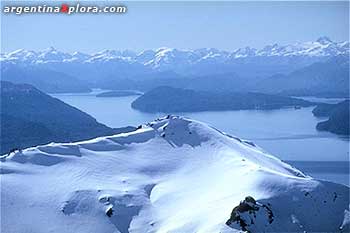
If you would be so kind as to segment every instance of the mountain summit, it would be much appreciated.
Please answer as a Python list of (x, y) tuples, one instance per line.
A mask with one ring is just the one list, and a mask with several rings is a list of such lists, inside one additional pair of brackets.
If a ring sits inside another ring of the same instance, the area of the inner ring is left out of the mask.
[(2, 229), (7, 233), (38, 232), (136, 232), (180, 232), (184, 233), (203, 232), (211, 233), (248, 231), (253, 232), (345, 232), (349, 230), (349, 187), (328, 182), (316, 180), (265, 152), (253, 143), (228, 135), (200, 122), (178, 116), (168, 116), (138, 127), (137, 131), (75, 143), (53, 144), (26, 149), (1, 157), (2, 213)]
[(318, 38), (316, 41), (322, 44), (329, 44), (334, 42), (330, 39), (330, 38), (326, 36), (321, 36), (323, 37)]

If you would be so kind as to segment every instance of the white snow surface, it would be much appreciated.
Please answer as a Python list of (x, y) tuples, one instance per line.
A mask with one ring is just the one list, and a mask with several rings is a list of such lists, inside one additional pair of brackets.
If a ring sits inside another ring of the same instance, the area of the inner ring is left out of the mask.
[(30, 148), (1, 157), (1, 232), (12, 233), (47, 233), (51, 232), (68, 233), (118, 233), (147, 233), (191, 233), (242, 232), (239, 224), (228, 226), (224, 223), (230, 218), (231, 211), (247, 196), (251, 196), (260, 203), (269, 204), (274, 216), (273, 222), (269, 223), (261, 210), (255, 217), (245, 216), (254, 223), (248, 226), (250, 232), (349, 232), (349, 187), (329, 182), (316, 180), (265, 152), (254, 144), (223, 133), (203, 123), (177, 116), (169, 116), (144, 125), (134, 132), (121, 134), (75, 143), (56, 143)]

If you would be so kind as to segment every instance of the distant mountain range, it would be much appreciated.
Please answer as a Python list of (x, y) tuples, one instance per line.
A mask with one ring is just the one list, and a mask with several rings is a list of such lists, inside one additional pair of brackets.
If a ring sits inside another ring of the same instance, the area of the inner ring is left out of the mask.
[(94, 138), (100, 136), (111, 135), (123, 132), (133, 131), (136, 128), (128, 127), (117, 129), (110, 128), (98, 122), (91, 116), (67, 104), (40, 91), (31, 85), (25, 84), (15, 84), (1, 80), (1, 115), (0, 113), (1, 123), (0, 154), (6, 153), (15, 148), (24, 148), (52, 142), (69, 142)]
[[(344, 74), (348, 73), (348, 67), (343, 67), (349, 63), (349, 41), (335, 42), (326, 37), (321, 37), (315, 41), (283, 45), (274, 44), (258, 49), (248, 47), (237, 49), (231, 52), (210, 48), (187, 50), (164, 48), (153, 50), (148, 50), (138, 53), (131, 51), (106, 50), (93, 54), (87, 54), (79, 52), (67, 53), (51, 48), (41, 51), (19, 50), (1, 54), (1, 69), (3, 80), (33, 84), (45, 92), (83, 92), (91, 88), (105, 88), (117, 90), (133, 89), (147, 91), (158, 86), (165, 85), (184, 88), (204, 89), (213, 88), (219, 90), (224, 89), (246, 91), (262, 91), (292, 95), (300, 93), (319, 93), (324, 94), (325, 90), (313, 90), (317, 88), (321, 88), (329, 86), (328, 80), (332, 80), (333, 70), (342, 69), (337, 74), (342, 75), (341, 79), (349, 79)], [(347, 89), (343, 88), (347, 82), (336, 82), (342, 86), (341, 90), (336, 86), (328, 91), (337, 95), (347, 93)], [(319, 78), (319, 70), (313, 64), (321, 64), (322, 70), (329, 70)], [(283, 86), (285, 77), (289, 78), (293, 80), (298, 76), (292, 84)], [(224, 88), (216, 86), (223, 80), (227, 84)], [(331, 63), (336, 59), (341, 62)], [(58, 74), (62, 77), (57, 78)]]
[(100, 63), (113, 62), (138, 63), (155, 70), (177, 70), (184, 66), (192, 66), (197, 64), (218, 63), (229, 63), (239, 60), (243, 61), (250, 58), (273, 57), (287, 57), (291, 58), (300, 57), (328, 57), (349, 54), (349, 41), (339, 42), (334, 42), (327, 37), (321, 37), (313, 42), (296, 43), (289, 45), (277, 45), (279, 44), (268, 45), (261, 49), (247, 47), (237, 49), (231, 52), (218, 50), (213, 48), (207, 48), (191, 50), (185, 50), (170, 48), (160, 48), (156, 50), (146, 50), (139, 53), (128, 50), (121, 51), (115, 50), (106, 50), (93, 54), (87, 54), (79, 52), (67, 53), (59, 51), (52, 47), (38, 52), (21, 49), (11, 52), (1, 54), (1, 61), (16, 64), (37, 64), (76, 63), (81, 63), (96, 64)]

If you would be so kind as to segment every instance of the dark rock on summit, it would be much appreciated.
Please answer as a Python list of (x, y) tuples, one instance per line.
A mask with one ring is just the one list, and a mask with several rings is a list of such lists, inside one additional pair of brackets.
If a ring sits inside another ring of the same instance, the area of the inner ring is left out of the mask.
[(235, 207), (232, 211), (230, 218), (226, 221), (226, 225), (233, 227), (237, 230), (237, 227), (244, 231), (250, 232), (249, 227), (250, 229), (250, 226), (254, 225), (258, 214), (263, 214), (267, 220), (267, 224), (272, 224), (272, 223), (274, 219), (274, 215), (270, 207), (270, 206), (269, 202), (267, 205), (257, 202), (253, 197), (249, 196), (248, 196), (244, 199), (246, 200), (241, 201), (239, 205)]

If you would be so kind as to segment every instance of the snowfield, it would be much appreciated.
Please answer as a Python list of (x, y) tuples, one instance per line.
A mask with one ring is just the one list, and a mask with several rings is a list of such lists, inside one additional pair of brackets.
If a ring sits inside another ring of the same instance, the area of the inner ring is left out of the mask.
[(316, 180), (267, 153), (252, 143), (230, 136), (202, 123), (182, 117), (168, 116), (142, 126), (134, 132), (99, 138), (76, 143), (54, 143), (18, 151), (1, 157), (1, 232), (8, 233), (80, 233), (153, 233), (222, 233), (247, 231), (254, 232), (349, 232), (349, 187), (329, 182)]

